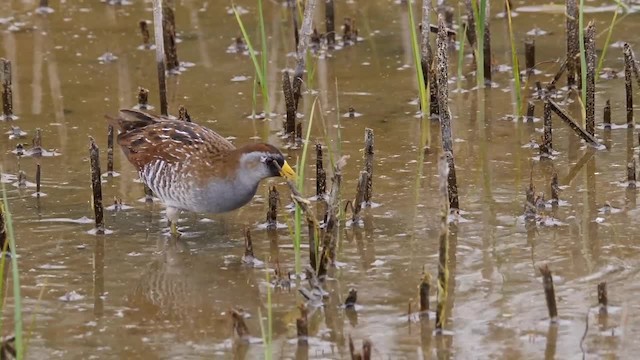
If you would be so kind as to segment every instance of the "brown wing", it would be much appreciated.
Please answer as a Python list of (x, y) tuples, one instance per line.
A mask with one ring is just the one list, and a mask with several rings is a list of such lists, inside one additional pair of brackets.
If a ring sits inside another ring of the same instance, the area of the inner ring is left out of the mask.
[(188, 162), (195, 158), (208, 162), (212, 162), (235, 149), (233, 144), (212, 130), (194, 123), (162, 118), (133, 110), (121, 110), (118, 119), (111, 119), (110, 122), (122, 131), (118, 136), (118, 143), (122, 148), (129, 161), (139, 170), (156, 160), (162, 160), (168, 163), (181, 164)]

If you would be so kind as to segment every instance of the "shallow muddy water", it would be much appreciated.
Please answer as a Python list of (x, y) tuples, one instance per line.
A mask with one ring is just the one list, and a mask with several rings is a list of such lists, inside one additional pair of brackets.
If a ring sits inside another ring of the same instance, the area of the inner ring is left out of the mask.
[[(296, 305), (302, 301), (294, 282), (292, 291), (275, 290), (272, 298), (274, 358), (348, 358), (348, 336), (359, 346), (363, 339), (372, 340), (374, 358), (507, 358), (511, 359), (632, 358), (639, 350), (640, 247), (637, 190), (626, 190), (626, 162), (637, 154), (637, 130), (597, 128), (596, 135), (609, 149), (596, 151), (584, 145), (567, 126), (554, 118), (554, 147), (558, 154), (551, 163), (534, 160), (539, 151), (525, 146), (541, 137), (542, 123), (513, 122), (511, 71), (499, 69), (512, 63), (506, 20), (495, 16), (503, 7), (495, 1), (491, 23), (495, 89), (455, 91), (475, 87), (470, 57), (465, 58), (464, 80), (451, 82), (450, 102), (462, 219), (451, 228), (450, 274), (452, 279), (446, 333), (433, 335), (434, 322), (407, 321), (408, 302), (415, 312), (418, 286), (423, 268), (436, 277), (440, 205), (437, 150), (420, 158), (420, 122), (415, 116), (417, 87), (414, 76), (406, 6), (390, 1), (338, 2), (336, 22), (355, 16), (362, 41), (317, 61), (314, 78), (299, 110), (308, 113), (316, 95), (326, 117), (330, 149), (337, 150), (336, 116), (353, 107), (362, 117), (341, 117), (341, 152), (352, 156), (344, 173), (343, 198), (353, 198), (362, 161), (362, 142), (365, 126), (375, 130), (374, 207), (366, 210), (362, 229), (340, 229), (338, 264), (326, 286), (330, 299), (309, 318), (309, 349), (297, 349), (295, 334)], [(155, 53), (136, 49), (142, 43), (136, 26), (141, 19), (151, 20), (150, 2), (136, 1), (127, 6), (111, 6), (95, 1), (52, 1), (55, 12), (44, 17), (31, 13), (38, 1), (12, 0), (0, 3), (0, 55), (13, 61), (15, 125), (28, 132), (27, 138), (16, 140), (0, 137), (3, 176), (15, 222), (25, 321), (30, 334), (29, 358), (262, 358), (259, 313), (267, 314), (265, 269), (243, 265), (243, 228), (251, 228), (256, 256), (273, 268), (278, 262), (283, 272), (295, 271), (290, 230), (264, 231), (266, 181), (251, 204), (227, 215), (182, 214), (180, 227), (184, 234), (176, 247), (169, 244), (161, 204), (139, 202), (145, 194), (135, 172), (119, 149), (115, 149), (115, 168), (122, 176), (104, 179), (103, 190), (106, 206), (117, 196), (132, 209), (106, 212), (106, 227), (114, 233), (103, 236), (90, 235), (92, 212), (87, 139), (92, 135), (102, 149), (103, 172), (106, 167), (106, 115), (135, 104), (138, 85), (151, 89), (150, 103), (158, 107)], [(269, 121), (251, 120), (254, 68), (248, 56), (226, 52), (240, 31), (227, 1), (177, 1), (178, 57), (196, 66), (168, 79), (169, 108), (172, 115), (184, 104), (195, 121), (210, 127), (239, 144), (262, 138), (280, 146), (281, 115)], [(544, 1), (515, 1), (514, 29), (520, 52), (526, 32), (538, 27), (549, 34), (536, 37), (536, 60), (542, 73), (528, 81), (549, 82), (565, 53), (564, 14)], [(274, 107), (280, 115), (285, 105), (280, 89), (280, 70), (295, 67), (290, 11), (276, 2), (266, 2), (265, 17), (269, 39), (270, 79)], [(556, 225), (525, 228), (521, 215), (532, 167), (536, 189), (549, 197), (552, 174), (557, 171), (562, 187), (560, 208), (543, 211)], [(613, 122), (625, 124), (624, 83), (621, 78), (597, 80), (596, 121), (600, 126), (605, 100), (611, 99)], [(545, 264), (553, 270), (560, 322), (550, 327), (538, 266)], [(37, 127), (42, 129), (44, 148), (55, 150), (60, 156), (18, 159), (12, 152), (19, 142), (29, 143)], [(633, 13), (616, 25), (611, 42), (628, 41), (639, 51), (640, 14)], [(253, 341), (248, 345), (234, 345), (229, 309), (245, 308)], [(12, 185), (20, 167), (33, 182), (37, 162), (42, 165), (42, 199), (33, 198), (34, 188), (18, 189)], [(596, 284), (607, 281), (610, 307), (607, 317), (597, 314)], [(612, 7), (585, 15), (602, 32), (611, 23)], [(622, 48), (609, 47), (604, 66), (622, 72)], [(358, 290), (357, 318), (340, 307), (352, 286)], [(256, 39), (255, 2), (239, 1), (249, 12), (242, 17)], [(308, 166), (305, 194), (315, 194), (314, 166)], [(8, 298), (3, 334), (11, 333), (13, 302)], [(581, 105), (574, 100), (566, 107), (578, 119)], [(452, 50), (450, 74), (455, 81), (457, 54)], [(289, 190), (280, 184), (282, 205), (289, 204)], [(439, 144), (439, 127), (432, 123), (432, 144)], [(310, 137), (324, 142), (318, 121)], [(109, 51), (118, 59), (104, 63), (97, 59)], [(322, 29), (323, 4), (319, 4), (316, 24)], [(292, 221), (281, 207), (280, 222)], [(293, 164), (301, 151), (288, 150)], [(542, 103), (537, 102), (536, 117), (542, 117)], [(307, 264), (307, 248), (302, 248), (302, 262)], [(596, 39), (600, 51), (606, 32)], [(247, 81), (232, 81), (237, 76), (249, 76)], [(3, 133), (11, 124), (1, 122)]]

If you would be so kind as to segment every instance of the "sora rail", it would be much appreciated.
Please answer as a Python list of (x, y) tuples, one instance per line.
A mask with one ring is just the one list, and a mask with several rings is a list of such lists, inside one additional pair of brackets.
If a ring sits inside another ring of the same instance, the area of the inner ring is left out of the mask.
[(166, 212), (173, 234), (177, 234), (177, 221), (181, 210), (210, 213), (219, 213), (231, 211), (241, 207), (249, 202), (255, 194), (260, 181), (266, 178), (280, 176), (293, 180), (296, 175), (277, 148), (267, 143), (248, 144), (238, 148), (211, 129), (189, 122), (168, 119), (135, 110), (122, 109), (117, 118), (106, 117), (110, 124), (120, 131), (117, 140), (127, 158), (138, 170), (141, 179), (167, 207)]

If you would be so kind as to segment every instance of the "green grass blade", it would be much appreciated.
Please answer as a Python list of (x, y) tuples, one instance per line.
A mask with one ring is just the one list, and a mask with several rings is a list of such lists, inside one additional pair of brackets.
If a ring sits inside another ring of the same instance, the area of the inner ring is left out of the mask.
[[(233, 7), (233, 11), (240, 28), (242, 35), (247, 46), (249, 50), (249, 54), (254, 66), (255, 71), (262, 91), (262, 95), (266, 103), (269, 103), (267, 87), (266, 84), (266, 80), (262, 71), (260, 61), (259, 63), (253, 46), (239, 14), (234, 5)], [(262, 55), (266, 58), (265, 54)], [(265, 109), (265, 113), (268, 111)]]
[[(310, 116), (302, 152), (302, 157), (298, 160), (296, 186), (302, 192), (304, 188), (305, 171), (310, 135), (313, 124), (315, 109), (318, 100), (316, 97), (312, 104)], [(295, 268), (296, 274), (301, 274), (301, 257), (300, 253), (301, 243), (302, 217), (302, 209), (296, 203), (295, 212), (294, 235)]]
[[(258, 7), (259, 25), (261, 40), (261, 45), (262, 51), (261, 55), (262, 65), (261, 67), (262, 79), (267, 79), (268, 61), (267, 42), (265, 26), (264, 17), (263, 11), (262, 0), (258, 0)], [(264, 98), (264, 107), (265, 117), (270, 111), (269, 98), (268, 96)], [(268, 92), (268, 90), (266, 82), (261, 82), (261, 86), (263, 89), (263, 94)]]
[[(580, 50), (581, 72), (581, 85), (582, 83), (581, 99), (583, 104), (586, 104), (586, 86), (587, 70), (586, 57), (584, 37), (584, 0), (580, 0), (579, 9), (579, 42)], [(583, 115), (583, 127), (585, 125), (584, 121), (587, 121)]]
[(509, 3), (509, 0), (505, 0), (508, 21), (509, 35), (511, 44), (512, 60), (512, 65), (513, 71), (516, 102), (517, 109), (516, 110), (516, 116), (519, 118), (522, 114), (522, 98), (519, 66), (517, 53), (516, 48), (515, 40), (513, 35), (513, 31), (511, 11)]
[(21, 303), (20, 286), (18, 263), (16, 252), (16, 248), (11, 211), (10, 213), (8, 202), (5, 186), (3, 182), (2, 186), (3, 192), (3, 201), (5, 213), (5, 217), (7, 237), (9, 241), (9, 245), (11, 256), (11, 264), (14, 304), (14, 320), (15, 348), (18, 360), (24, 359), (23, 336), (22, 307)]
[[(426, 83), (425, 85), (423, 70), (421, 64), (420, 46), (419, 46), (416, 29), (416, 25), (412, 8), (413, 8), (411, 1), (407, 1), (411, 34), (411, 44), (414, 61), (414, 64), (416, 72), (416, 77), (418, 81), (421, 108), (422, 118), (425, 119), (429, 118), (430, 106), (427, 94)], [(428, 125), (426, 128), (429, 129)]]
[(620, 0), (618, 0), (617, 5), (612, 18), (611, 23), (608, 29), (606, 38), (605, 43), (602, 49), (602, 53), (599, 60), (596, 72), (596, 82), (598, 77), (601, 72), (606, 54), (608, 48), (611, 40), (613, 29), (616, 23), (617, 15), (618, 17), (618, 12), (621, 7)]
[(484, 45), (486, 9), (486, 0), (472, 0), (473, 9), (476, 22), (475, 21), (477, 46), (476, 57), (476, 76), (478, 89), (484, 88)]

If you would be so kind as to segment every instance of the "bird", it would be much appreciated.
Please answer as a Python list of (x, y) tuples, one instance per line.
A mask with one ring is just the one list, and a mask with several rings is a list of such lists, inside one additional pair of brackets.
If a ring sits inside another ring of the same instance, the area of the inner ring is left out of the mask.
[(237, 147), (213, 130), (195, 123), (171, 119), (132, 109), (121, 109), (117, 117), (106, 116), (108, 123), (119, 131), (117, 142), (128, 160), (137, 170), (140, 178), (166, 206), (166, 215), (172, 235), (178, 235), (177, 222), (181, 211), (209, 213), (220, 213), (232, 211), (249, 203), (256, 193), (259, 184), (263, 179), (273, 177), (283, 177), (293, 181), (297, 176), (279, 149), (269, 143), (252, 143)]

